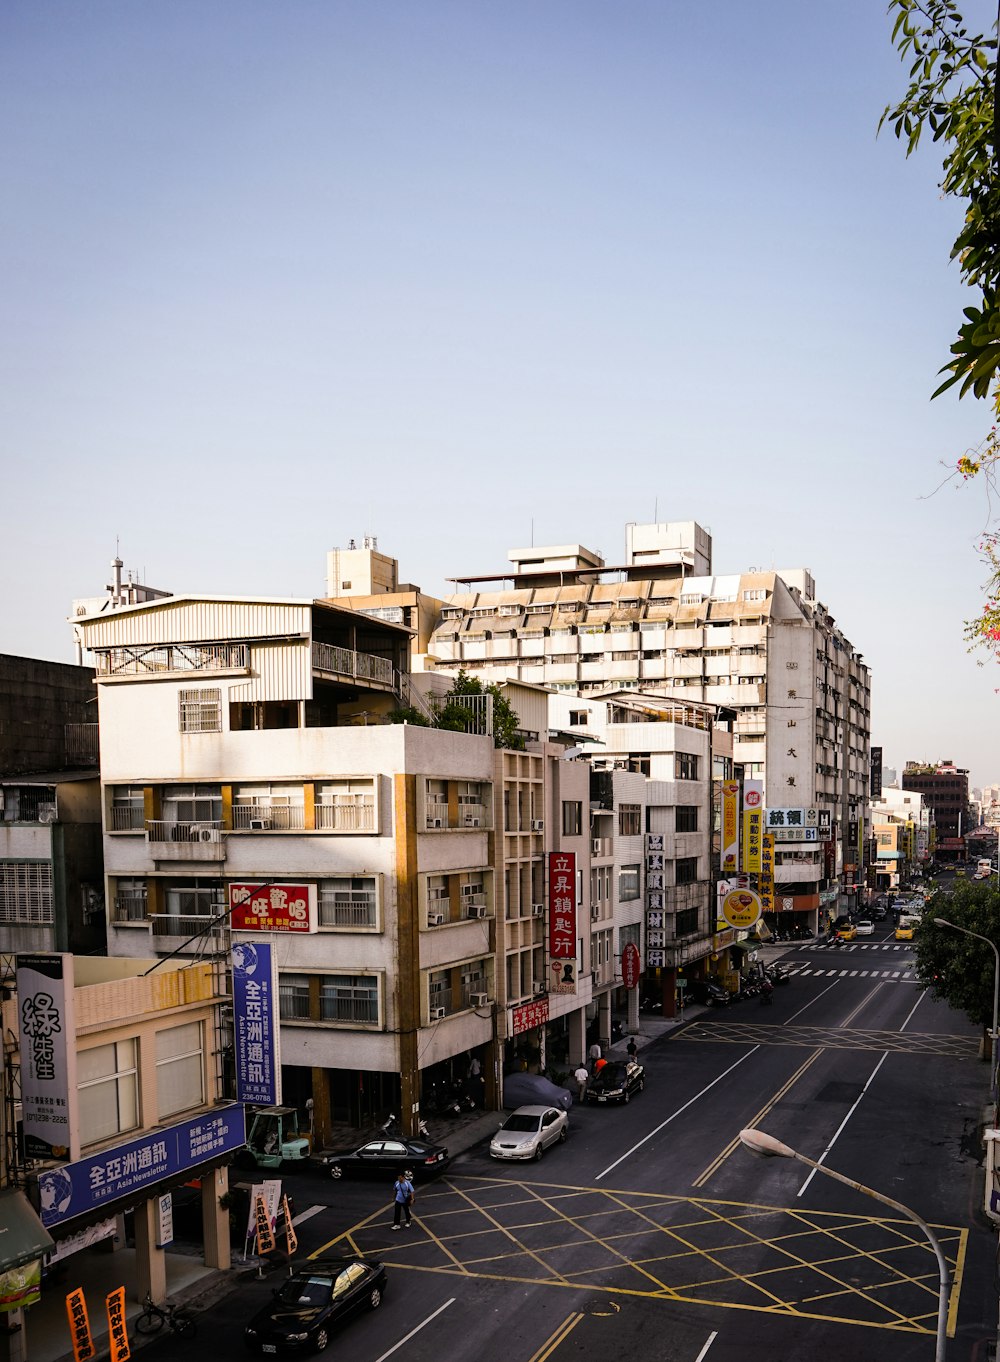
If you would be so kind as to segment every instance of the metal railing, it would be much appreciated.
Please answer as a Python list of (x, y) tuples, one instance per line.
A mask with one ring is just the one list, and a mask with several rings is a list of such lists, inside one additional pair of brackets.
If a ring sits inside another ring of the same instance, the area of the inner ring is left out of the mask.
[[(187, 822), (182, 822), (163, 820), (147, 820), (145, 824), (148, 840), (152, 842), (186, 843), (221, 839), (223, 825), (220, 820), (202, 820)], [(206, 832), (216, 834), (213, 836), (203, 836)]]
[[(178, 937), (184, 939), (197, 936), (208, 938), (221, 937), (227, 929), (226, 921), (218, 922), (209, 929), (213, 918), (224, 913), (226, 905), (221, 902), (212, 906), (210, 911), (182, 914), (149, 914), (148, 919), (152, 924), (154, 937)], [(192, 948), (199, 943), (193, 942)]]
[(144, 831), (146, 826), (143, 808), (139, 806), (125, 805), (112, 805), (110, 813), (110, 822), (109, 831), (118, 832)]
[(305, 826), (305, 811), (303, 805), (273, 804), (267, 801), (258, 801), (250, 804), (232, 804), (232, 817), (233, 829), (237, 831), (303, 831)]
[(312, 662), (315, 669), (374, 683), (396, 690), (395, 670), (390, 660), (332, 645), (314, 642), (312, 646)]
[(161, 674), (167, 672), (184, 672), (247, 669), (249, 657), (249, 646), (242, 643), (219, 644), (183, 644), (145, 647), (139, 646), (106, 649), (96, 652), (96, 672), (104, 676)]
[(373, 831), (375, 826), (375, 803), (373, 798), (364, 798), (361, 803), (341, 804), (330, 804), (317, 802), (315, 806), (315, 829), (351, 832)]
[(376, 897), (374, 893), (355, 892), (324, 897), (320, 895), (318, 905), (319, 926), (353, 928), (374, 927), (376, 923)]
[(146, 895), (142, 894), (118, 894), (114, 899), (113, 912), (113, 922), (146, 922), (148, 915), (148, 900)]

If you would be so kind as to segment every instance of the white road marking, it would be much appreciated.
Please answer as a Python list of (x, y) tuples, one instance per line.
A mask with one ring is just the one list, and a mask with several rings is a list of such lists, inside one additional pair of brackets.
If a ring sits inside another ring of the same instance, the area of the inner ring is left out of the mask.
[(600, 1180), (616, 1168), (651, 1139), (732, 1072), (761, 1047), (755, 1044), (751, 1049), (699, 1092), (618, 1159), (601, 1172), (596, 1175), (595, 1180)]
[(382, 1362), (391, 1356), (400, 1348), (416, 1336), (425, 1326), (431, 1322), (454, 1302), (456, 1298), (451, 1298), (436, 1310), (387, 1351), (380, 1355), (375, 1362)]
[(296, 1226), (306, 1221), (327, 1208), (325, 1205), (313, 1205), (299, 1214), (293, 1217), (292, 1224)]
[[(882, 1055), (861, 1092), (827, 1146), (815, 1162), (822, 1164), (834, 1145), (866, 1093), (888, 1055), (888, 1050)], [(815, 1174), (816, 1170), (812, 1169), (798, 1191), (797, 1196), (801, 1196), (807, 1188)]]
[(710, 1347), (717, 1337), (717, 1332), (713, 1332), (709, 1336), (705, 1344), (697, 1356), (694, 1362), (703, 1362), (703, 1359), (706, 1357)]

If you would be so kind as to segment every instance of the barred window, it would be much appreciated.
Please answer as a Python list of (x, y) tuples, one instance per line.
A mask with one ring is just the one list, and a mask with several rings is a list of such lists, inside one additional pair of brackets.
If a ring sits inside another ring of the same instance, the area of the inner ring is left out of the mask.
[(698, 931), (698, 922), (699, 910), (696, 906), (692, 908), (678, 911), (676, 915), (675, 930), (675, 936), (679, 938), (693, 934)]
[(318, 881), (318, 924), (323, 927), (356, 928), (368, 928), (377, 926), (377, 902), (376, 881), (373, 877), (346, 877)]
[(698, 779), (698, 757), (694, 754), (679, 751), (675, 756), (675, 778), (680, 779), (687, 779), (694, 780)]
[(307, 1020), (310, 1018), (309, 976), (289, 974), (281, 972), (279, 976), (279, 1016), (282, 1021)]
[(676, 872), (675, 877), (675, 883), (679, 885), (693, 883), (698, 879), (698, 861), (696, 857), (678, 859), (675, 863)]
[(222, 732), (221, 688), (200, 688), (198, 689), (181, 689), (179, 693), (179, 732)]
[(320, 996), (321, 1018), (325, 1021), (356, 1023), (378, 1023), (378, 981), (376, 976), (346, 976), (328, 976), (320, 980)]
[(619, 873), (618, 890), (619, 901), (622, 902), (638, 898), (640, 893), (640, 868), (638, 864), (622, 866)]
[(698, 806), (677, 806), (675, 813), (675, 831), (680, 832), (693, 832), (698, 830)]
[(0, 922), (39, 925), (53, 924), (54, 918), (51, 863), (42, 861), (0, 861)]

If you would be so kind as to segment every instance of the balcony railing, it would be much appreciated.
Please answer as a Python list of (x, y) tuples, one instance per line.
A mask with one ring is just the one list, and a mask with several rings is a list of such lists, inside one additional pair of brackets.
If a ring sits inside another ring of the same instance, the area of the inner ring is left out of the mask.
[(148, 900), (145, 894), (126, 893), (117, 895), (114, 900), (113, 915), (113, 922), (146, 922), (148, 915)]
[(395, 671), (390, 660), (332, 645), (314, 642), (312, 646), (312, 660), (314, 669), (362, 681), (372, 682), (394, 690), (396, 684)]
[(122, 805), (112, 805), (110, 816), (110, 832), (121, 832), (144, 831), (146, 827), (143, 808), (138, 806)]
[(352, 928), (374, 927), (376, 923), (376, 897), (374, 893), (369, 894), (359, 892), (333, 896), (329, 898), (320, 898), (318, 908), (319, 925), (327, 927)]
[(186, 822), (163, 820), (147, 820), (145, 824), (148, 841), (160, 843), (172, 843), (219, 842), (222, 836), (222, 823), (218, 820), (203, 820)]
[(303, 805), (277, 804), (266, 801), (257, 801), (249, 804), (233, 804), (232, 811), (233, 829), (239, 831), (303, 831), (305, 824), (305, 811)]
[(315, 826), (317, 830), (348, 832), (360, 832), (373, 831), (375, 827), (375, 802), (374, 796), (347, 803), (336, 802), (332, 804), (318, 802), (315, 806)]
[(425, 824), (427, 829), (448, 829), (457, 830), (469, 828), (489, 828), (488, 807), (480, 803), (462, 803), (458, 805), (457, 819), (449, 821), (449, 806), (447, 800), (428, 800), (425, 809)]
[(250, 648), (246, 644), (228, 643), (199, 645), (183, 644), (160, 646), (137, 646), (107, 649), (96, 652), (96, 672), (103, 676), (162, 674), (169, 672), (185, 672), (247, 669)]
[(212, 906), (210, 911), (185, 914), (158, 914), (148, 915), (152, 924), (154, 937), (174, 937), (185, 939), (197, 936), (202, 936), (214, 938), (221, 935), (226, 926), (225, 920), (218, 921), (210, 928), (213, 918), (220, 916), (225, 912), (225, 904), (221, 902)]

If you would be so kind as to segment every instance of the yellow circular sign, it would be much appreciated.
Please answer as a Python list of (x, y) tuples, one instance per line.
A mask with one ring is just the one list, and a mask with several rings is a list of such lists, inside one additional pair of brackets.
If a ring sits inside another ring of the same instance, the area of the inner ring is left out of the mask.
[(737, 889), (729, 892), (722, 901), (722, 915), (728, 925), (734, 928), (743, 929), (753, 926), (761, 917), (762, 905), (759, 895), (749, 889)]

